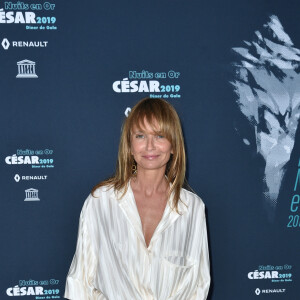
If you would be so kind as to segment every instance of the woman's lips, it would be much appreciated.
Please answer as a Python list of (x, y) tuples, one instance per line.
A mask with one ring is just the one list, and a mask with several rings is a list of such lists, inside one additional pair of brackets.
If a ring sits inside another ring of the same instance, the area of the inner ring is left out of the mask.
[(160, 155), (145, 155), (143, 156), (145, 159), (152, 160), (156, 159), (156, 158)]

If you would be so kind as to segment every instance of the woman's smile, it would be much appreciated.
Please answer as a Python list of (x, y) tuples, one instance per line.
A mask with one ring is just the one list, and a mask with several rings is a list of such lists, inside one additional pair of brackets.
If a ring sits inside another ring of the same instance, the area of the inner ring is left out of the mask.
[(153, 160), (159, 157), (159, 155), (142, 155), (142, 157), (149, 160)]

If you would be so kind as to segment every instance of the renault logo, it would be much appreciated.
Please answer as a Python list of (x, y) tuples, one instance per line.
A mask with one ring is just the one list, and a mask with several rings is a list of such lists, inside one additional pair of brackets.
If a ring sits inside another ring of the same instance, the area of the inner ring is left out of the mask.
[(3, 48), (6, 50), (9, 48), (10, 44), (7, 38), (5, 38), (1, 41), (3, 42), (1, 43)]
[(17, 173), (14, 177), (14, 179), (17, 183), (18, 182), (20, 181), (20, 177)]

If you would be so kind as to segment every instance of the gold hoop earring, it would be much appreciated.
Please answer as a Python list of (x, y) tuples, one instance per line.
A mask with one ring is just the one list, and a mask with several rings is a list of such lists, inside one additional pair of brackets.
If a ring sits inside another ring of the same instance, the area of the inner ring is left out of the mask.
[(137, 167), (135, 161), (132, 166), (132, 175), (136, 175), (137, 173)]

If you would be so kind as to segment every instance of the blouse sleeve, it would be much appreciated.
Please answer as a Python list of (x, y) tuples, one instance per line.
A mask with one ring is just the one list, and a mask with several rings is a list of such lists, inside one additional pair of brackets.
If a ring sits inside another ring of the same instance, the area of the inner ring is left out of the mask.
[(207, 230), (205, 214), (204, 215), (203, 229), (202, 242), (202, 246), (200, 260), (200, 281), (199, 279), (197, 290), (194, 296), (191, 300), (203, 300), (207, 299), (207, 297), (210, 285), (210, 269), (209, 252), (208, 247)]
[(68, 299), (75, 300), (106, 300), (106, 297), (98, 290), (94, 287), (94, 283), (95, 275), (97, 267), (97, 259), (90, 238), (90, 234), (87, 225), (85, 221), (85, 213), (87, 205), (87, 200), (81, 212), (80, 218), (77, 242), (76, 251), (72, 261), (70, 269), (67, 277), (64, 297)]

